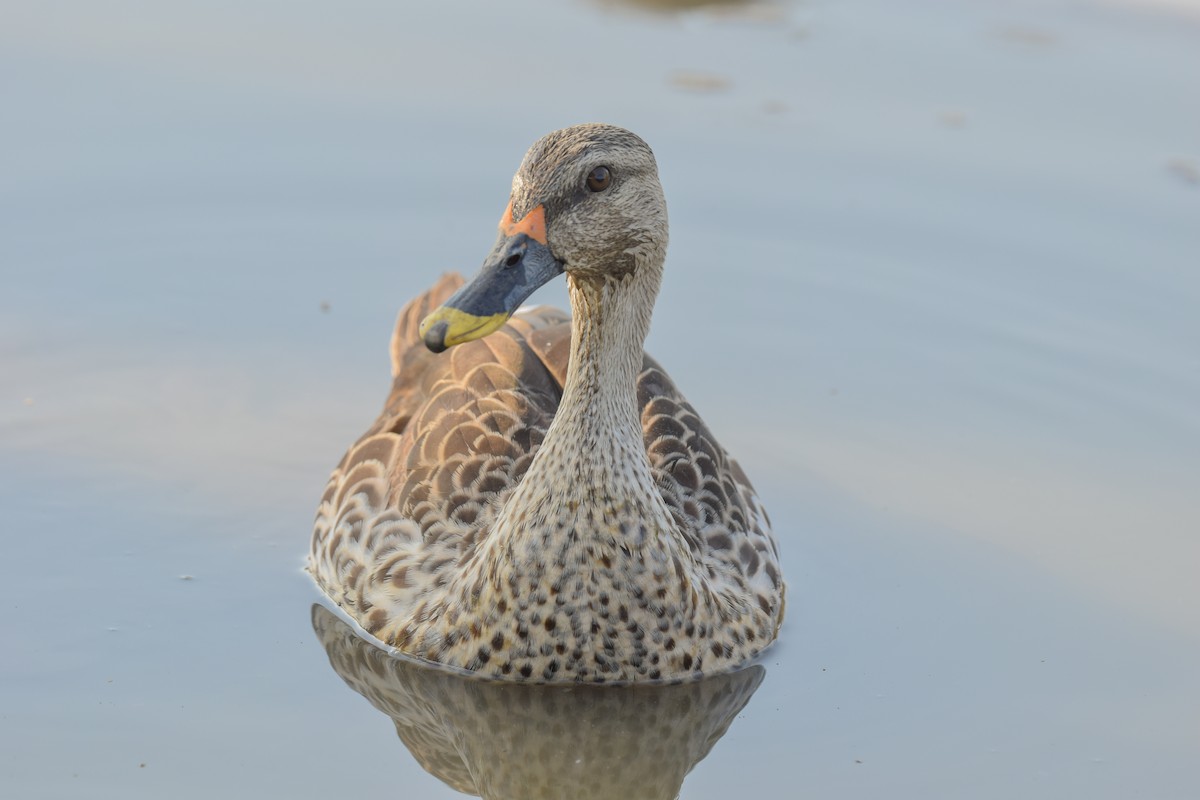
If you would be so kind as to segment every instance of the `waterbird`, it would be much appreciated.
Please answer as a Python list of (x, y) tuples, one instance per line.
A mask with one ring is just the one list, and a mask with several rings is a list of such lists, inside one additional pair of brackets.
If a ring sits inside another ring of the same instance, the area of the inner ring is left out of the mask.
[[(752, 660), (777, 638), (786, 603), (777, 540), (751, 482), (644, 347), (669, 243), (666, 203), (652, 150), (638, 135), (610, 124), (582, 124), (551, 132), (531, 145), (514, 177), (495, 245), (472, 281), (449, 273), (401, 310), (391, 342), (393, 385), (382, 413), (333, 471), (317, 512), (308, 568), (325, 594), (375, 639), (411, 657), (491, 679), (545, 683), (676, 682), (733, 669)], [(565, 273), (572, 313), (522, 305), (537, 288)], [(746, 397), (746, 414), (755, 413), (754, 397)]]

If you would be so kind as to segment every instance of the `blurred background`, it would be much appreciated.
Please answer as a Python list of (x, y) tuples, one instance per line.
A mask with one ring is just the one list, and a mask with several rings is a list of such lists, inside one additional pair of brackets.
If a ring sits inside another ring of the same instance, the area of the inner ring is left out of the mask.
[[(0, 789), (10, 798), (461, 796), (406, 753), (390, 721), (344, 686), (314, 634), (308, 611), (317, 594), (302, 571), (312, 517), (329, 470), (378, 412), (389, 384), (387, 342), (397, 309), (447, 269), (472, 273), (488, 250), (520, 156), (542, 133), (581, 121), (606, 121), (633, 129), (655, 148), (673, 222), (666, 277), (648, 346), (759, 487), (782, 542), (790, 603), (782, 641), (763, 658), (766, 679), (682, 788), (682, 797), (1185, 798), (1200, 796), (1200, 60), (1200, 3), (1177, 0), (671, 2), (667, 0), (520, 0), (452, 3), (9, 0), (0, 4), (0, 542)], [(562, 284), (535, 299), (564, 304)]]

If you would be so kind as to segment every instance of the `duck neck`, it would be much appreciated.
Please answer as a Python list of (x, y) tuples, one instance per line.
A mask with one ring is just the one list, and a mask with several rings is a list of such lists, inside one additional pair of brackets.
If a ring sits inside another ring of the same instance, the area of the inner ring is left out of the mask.
[(637, 379), (643, 365), (643, 347), (660, 278), (659, 270), (641, 269), (621, 277), (568, 277), (573, 316), (571, 354), (561, 404), (534, 460), (502, 516), (510, 533), (518, 533), (522, 518), (563, 532), (562, 547), (581, 540), (605, 543), (628, 552), (654, 546), (675, 523), (654, 481), (645, 447), (637, 397)]
[[(636, 381), (642, 366), (644, 341), (648, 332), (657, 281), (648, 286), (646, 278), (635, 272), (623, 278), (605, 276), (597, 279), (569, 277), (568, 282), (573, 316), (571, 352), (562, 400), (546, 439), (545, 445), (569, 444), (584, 462), (596, 460), (647, 464), (636, 394)], [(639, 458), (621, 451), (631, 445)]]

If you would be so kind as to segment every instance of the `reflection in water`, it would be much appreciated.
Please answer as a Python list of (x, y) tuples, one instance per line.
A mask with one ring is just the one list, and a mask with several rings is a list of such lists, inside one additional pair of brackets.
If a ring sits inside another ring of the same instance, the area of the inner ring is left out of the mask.
[(396, 658), (358, 636), (351, 627), (321, 605), (313, 605), (312, 625), (334, 668), (348, 685), (393, 719), (399, 737), (423, 768), (455, 789), (487, 798), (676, 798), (686, 774), (707, 755), (762, 682), (765, 672), (761, 665), (683, 685), (626, 687), (576, 686), (538, 686), (496, 683), (461, 676)]

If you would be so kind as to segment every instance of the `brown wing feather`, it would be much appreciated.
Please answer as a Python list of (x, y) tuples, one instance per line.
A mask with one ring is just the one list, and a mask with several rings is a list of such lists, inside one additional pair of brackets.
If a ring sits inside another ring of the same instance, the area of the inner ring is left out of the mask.
[(727, 453), (661, 367), (647, 355), (637, 382), (644, 438), (653, 473), (663, 497), (692, 548), (714, 580), (732, 581), (741, 593), (753, 593), (762, 609), (781, 622), (782, 580), (777, 567), (778, 551), (766, 514), (751, 483), (736, 461)]
[(490, 525), (494, 515), (525, 472), (550, 423), (561, 396), (561, 385), (531, 350), (522, 335), (566, 318), (562, 313), (545, 308), (524, 312), (500, 331), (484, 339), (463, 344), (442, 355), (429, 352), (418, 334), (419, 322), (463, 284), (460, 276), (447, 274), (432, 289), (409, 303), (400, 313), (391, 345), (394, 384), (382, 413), (365, 435), (351, 448), (332, 475), (317, 516), (312, 549), (312, 572), (325, 590), (372, 631), (413, 603), (433, 584), (446, 578), (444, 568), (457, 562), (465, 546)]

